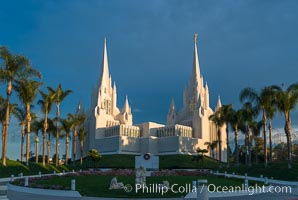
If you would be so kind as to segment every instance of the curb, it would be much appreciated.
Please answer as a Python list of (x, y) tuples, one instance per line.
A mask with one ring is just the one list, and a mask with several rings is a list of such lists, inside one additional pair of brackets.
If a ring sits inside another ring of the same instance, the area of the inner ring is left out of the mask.
[(32, 188), (17, 186), (13, 185), (9, 183), (7, 186), (8, 186), (8, 191), (13, 191), (26, 193), (42, 195), (51, 196), (69, 197), (82, 197), (79, 192), (75, 191), (65, 190), (58, 190), (46, 189)]

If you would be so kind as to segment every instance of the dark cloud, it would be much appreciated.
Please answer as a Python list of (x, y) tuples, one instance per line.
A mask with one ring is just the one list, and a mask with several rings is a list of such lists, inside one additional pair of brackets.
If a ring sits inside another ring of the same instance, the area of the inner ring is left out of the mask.
[(44, 83), (56, 87), (57, 83), (62, 83), (63, 87), (73, 89), (74, 93), (66, 102), (64, 109), (68, 112), (73, 112), (81, 97), (87, 108), (90, 104), (91, 87), (96, 83), (99, 75), (102, 56), (103, 37), (107, 35), (110, 71), (117, 85), (118, 92), (119, 108), (123, 105), (127, 93), (132, 107), (138, 108), (142, 112), (135, 112), (134, 121), (139, 122), (150, 120), (164, 122), (170, 101), (173, 96), (177, 104), (181, 107), (183, 87), (187, 84), (191, 72), (193, 49), (193, 33), (197, 32), (199, 36), (198, 42), (201, 71), (209, 85), (211, 106), (215, 107), (218, 95), (222, 96), (223, 103), (232, 103), (239, 107), (238, 94), (242, 88), (248, 86), (259, 88), (269, 84), (292, 83), (297, 81), (297, 40), (298, 26), (297, 15), (298, 1), (290, 1), (199, 1), (195, 0), (185, 1), (115, 1), (31, 1), (12, 1), (1, 4), (0, 13), (0, 44), (5, 44), (12, 48), (14, 52), (21, 52), (28, 56), (32, 61), (44, 74)]

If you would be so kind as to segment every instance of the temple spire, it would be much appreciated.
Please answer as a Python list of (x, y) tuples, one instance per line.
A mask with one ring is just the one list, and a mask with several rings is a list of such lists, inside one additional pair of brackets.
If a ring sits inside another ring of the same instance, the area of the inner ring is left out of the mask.
[(126, 97), (125, 103), (123, 107), (123, 113), (126, 112), (129, 114), (131, 114), (131, 112), (129, 104), (127, 94)]
[(220, 107), (221, 109), (222, 105), (221, 101), (220, 96), (218, 96), (218, 100), (216, 108), (216, 111), (220, 110), (219, 109)]
[(105, 84), (108, 85), (109, 83), (109, 77), (110, 79), (109, 75), (108, 60), (107, 50), (106, 45), (106, 36), (104, 39), (104, 48), (103, 55), (102, 68), (101, 79), (100, 83), (101, 85)]
[(193, 80), (198, 80), (196, 81), (200, 84), (199, 80), (200, 78), (200, 71), (199, 60), (198, 56), (197, 43), (197, 36), (199, 35), (195, 34), (194, 35), (194, 51), (193, 62), (192, 77)]
[(168, 113), (169, 114), (173, 113), (171, 112), (176, 112), (175, 103), (173, 97), (172, 99)]

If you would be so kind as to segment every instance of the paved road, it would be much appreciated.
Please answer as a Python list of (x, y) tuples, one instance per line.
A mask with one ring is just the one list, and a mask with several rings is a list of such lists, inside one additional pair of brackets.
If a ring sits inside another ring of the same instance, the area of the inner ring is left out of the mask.
[(215, 198), (211, 198), (215, 200), (215, 199), (222, 200), (239, 200), (237, 199), (246, 200), (298, 200), (298, 196), (287, 194), (259, 194), (257, 195), (246, 196), (236, 197), (231, 197)]
[[(80, 198), (66, 197), (58, 197), (39, 195), (35, 195), (24, 193), (17, 192), (13, 192), (9, 191), (8, 194), (8, 198), (11, 200), (62, 200), (120, 200), (122, 199), (109, 198), (105, 198), (85, 197)], [(259, 194), (257, 195), (246, 196), (236, 197), (231, 197), (215, 198), (211, 198), (209, 199), (216, 200), (239, 200), (237, 199), (246, 200), (298, 200), (298, 196), (296, 196), (289, 194)], [(165, 200), (180, 200), (183, 198), (169, 198)], [(150, 200), (159, 200), (156, 198), (154, 199), (147, 199)], [(130, 198), (129, 197), (127, 198), (122, 198), (126, 200)]]

